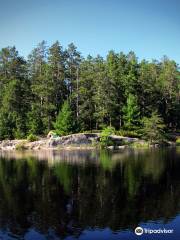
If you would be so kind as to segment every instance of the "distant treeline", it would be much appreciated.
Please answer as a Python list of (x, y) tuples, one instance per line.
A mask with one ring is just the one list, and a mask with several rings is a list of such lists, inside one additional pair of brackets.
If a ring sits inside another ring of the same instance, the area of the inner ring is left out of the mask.
[(143, 60), (139, 62), (134, 52), (130, 52), (127, 54), (110, 51), (105, 59), (100, 56), (83, 58), (72, 42), (65, 50), (57, 40), (51, 47), (47, 47), (45, 41), (41, 41), (32, 51), (26, 60), (19, 55), (15, 47), (9, 47), (1, 49), (0, 54), (0, 139), (9, 138), (20, 138), (24, 137), (30, 133), (37, 134), (45, 134), (50, 130), (54, 128), (54, 123), (64, 103), (68, 103), (71, 110), (74, 132), (98, 129), (111, 125), (116, 129), (120, 129), (126, 127), (126, 121), (130, 122), (127, 128), (131, 128), (131, 124), (137, 127), (141, 125), (141, 119), (150, 117), (152, 112), (156, 112), (163, 120), (167, 128), (174, 130), (180, 128), (180, 74), (177, 63), (165, 57), (160, 61), (155, 60), (149, 61)]

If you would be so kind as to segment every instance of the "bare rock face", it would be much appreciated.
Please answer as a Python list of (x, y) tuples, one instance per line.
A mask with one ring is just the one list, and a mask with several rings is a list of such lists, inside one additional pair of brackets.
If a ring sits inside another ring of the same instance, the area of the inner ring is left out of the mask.
[[(78, 148), (84, 146), (85, 148), (88, 147), (92, 147), (92, 146), (100, 141), (100, 134), (98, 133), (80, 133), (76, 134), (73, 134), (65, 136), (60, 137), (54, 134), (48, 134), (48, 138), (42, 138), (38, 140), (33, 142), (29, 142), (26, 140), (8, 140), (0, 141), (0, 150), (27, 150), (25, 149), (34, 150), (45, 149), (63, 147), (67, 148), (69, 147), (73, 147)], [(129, 143), (139, 141), (139, 139), (113, 135), (111, 135), (110, 138), (112, 140), (113, 146), (108, 147), (111, 149), (117, 148), (119, 146), (125, 145), (125, 143)]]
[(27, 143), (26, 146), (28, 149), (38, 150), (41, 149), (45, 149), (46, 147), (47, 139), (45, 138), (43, 138), (37, 141), (31, 142), (29, 142)]
[(0, 149), (3, 150), (14, 150), (16, 145), (22, 142), (22, 140), (3, 140), (5, 141), (1, 141), (0, 145)]
[(71, 134), (73, 135), (69, 135), (60, 137), (51, 137), (48, 143), (48, 147), (64, 146), (69, 145), (86, 145), (91, 144), (95, 141), (98, 141), (99, 137), (97, 134)]
[[(55, 136), (51, 136), (47, 144), (47, 147), (52, 148), (60, 146), (60, 147), (66, 146), (70, 145), (68, 146), (75, 145), (73, 146), (84, 145), (89, 145), (93, 143), (96, 143), (100, 141), (100, 134), (98, 133), (77, 133), (79, 134), (75, 134), (59, 137)], [(115, 146), (123, 145), (121, 144), (124, 142), (134, 142), (139, 140), (136, 138), (123, 137), (121, 136), (111, 135), (110, 138)]]
[(28, 142), (28, 141), (24, 139), (25, 140), (5, 140), (0, 142), (0, 150), (26, 150), (30, 149), (31, 151), (31, 149), (36, 150), (44, 148), (46, 148), (46, 144), (47, 140), (46, 138), (42, 139), (41, 139), (37, 141), (32, 142)]

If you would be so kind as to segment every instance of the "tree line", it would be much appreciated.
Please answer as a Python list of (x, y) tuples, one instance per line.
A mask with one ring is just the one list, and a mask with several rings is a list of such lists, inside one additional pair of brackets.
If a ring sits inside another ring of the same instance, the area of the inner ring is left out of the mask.
[(61, 124), (68, 125), (66, 128), (69, 132), (74, 132), (101, 129), (107, 126), (112, 126), (116, 129), (136, 129), (141, 128), (143, 119), (149, 119), (156, 114), (160, 117), (167, 129), (176, 130), (180, 128), (180, 74), (178, 64), (164, 56), (161, 61), (154, 60), (150, 61), (143, 60), (139, 62), (135, 53), (131, 51), (127, 54), (110, 50), (105, 59), (98, 54), (96, 57), (88, 56), (84, 58), (73, 43), (69, 44), (67, 48), (63, 48), (58, 41), (48, 47), (45, 41), (41, 41), (32, 51), (26, 59), (19, 54), (15, 47), (8, 47), (0, 49), (0, 139), (5, 139), (22, 138), (30, 134), (44, 135)]

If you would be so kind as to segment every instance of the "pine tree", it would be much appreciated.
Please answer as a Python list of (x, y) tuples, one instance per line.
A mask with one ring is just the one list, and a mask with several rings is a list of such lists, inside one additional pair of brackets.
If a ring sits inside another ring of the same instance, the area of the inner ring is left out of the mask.
[[(52, 101), (53, 92), (54, 88), (53, 80), (50, 74), (50, 67), (47, 62), (47, 49), (45, 41), (42, 41), (42, 42), (38, 44), (37, 48), (34, 49), (29, 57), (28, 64), (30, 69), (31, 75), (30, 73), (31, 89), (32, 92), (31, 97), (31, 109), (29, 115), (28, 113), (29, 119), (33, 118), (33, 123), (34, 127), (33, 128), (37, 129), (39, 124), (39, 119), (37, 118), (38, 114), (41, 119), (42, 126), (38, 129), (40, 130), (41, 128), (42, 133), (46, 133), (51, 129), (52, 125), (52, 117), (53, 113), (55, 110), (54, 101)], [(38, 125), (35, 128), (35, 124)], [(30, 132), (31, 130), (31, 126), (29, 130)], [(35, 122), (37, 119), (37, 124)], [(31, 125), (30, 123), (29, 126)]]
[(67, 135), (73, 133), (74, 129), (74, 125), (75, 125), (73, 120), (72, 113), (70, 106), (68, 102), (69, 101), (65, 101), (63, 105), (62, 104), (62, 108), (58, 115), (55, 123), (54, 124), (55, 129), (57, 133), (57, 134), (62, 135)]
[(77, 71), (79, 67), (79, 65), (81, 61), (81, 57), (80, 52), (77, 51), (77, 47), (72, 43), (71, 42), (68, 46), (68, 47), (65, 52), (66, 56), (66, 76), (69, 93), (70, 96), (76, 88), (77, 86)]
[[(52, 129), (55, 119), (62, 121), (62, 128), (70, 130), (62, 130), (62, 134), (67, 134), (75, 130), (74, 123), (78, 123), (79, 130), (85, 130), (103, 128), (110, 125), (117, 129), (123, 126), (128, 130), (136, 129), (140, 126), (142, 119), (151, 118), (151, 112), (153, 108), (157, 115), (161, 115), (162, 119), (170, 130), (177, 131), (180, 127), (180, 75), (177, 63), (165, 57), (160, 61), (153, 60), (152, 62), (143, 60), (139, 63), (136, 55), (132, 52), (127, 54), (110, 51), (105, 59), (99, 56), (94, 58), (88, 57), (83, 59), (74, 44), (69, 44), (65, 51), (58, 41), (48, 48), (44, 40), (30, 53), (27, 63), (19, 54), (15, 47), (8, 47), (0, 50), (0, 138), (20, 138), (30, 133), (37, 134), (45, 134)], [(68, 98), (68, 106), (62, 103)], [(62, 115), (65, 120), (61, 120), (60, 113)], [(58, 114), (59, 109), (63, 109)]]
[(92, 56), (88, 56), (86, 60), (82, 61), (81, 65), (80, 66), (79, 87), (78, 91), (79, 97), (79, 124), (81, 129), (84, 130), (91, 130), (96, 127), (95, 126), (94, 116), (93, 116), (95, 109), (94, 103), (93, 99), (95, 90), (94, 87), (94, 64)]
[(57, 40), (49, 49), (48, 56), (48, 60), (49, 70), (48, 74), (50, 79), (51, 79), (53, 89), (52, 87), (52, 90), (50, 102), (51, 101), (53, 105), (54, 103), (54, 113), (51, 114), (55, 115), (52, 117), (55, 117), (56, 116), (59, 109), (62, 105), (64, 101), (64, 100), (67, 96), (68, 93), (67, 88), (65, 76), (65, 61), (66, 61), (65, 57), (65, 53), (62, 48), (62, 47)]
[(70, 103), (73, 107), (74, 111), (74, 116), (76, 116), (76, 120), (78, 123), (79, 113), (79, 72), (80, 64), (82, 59), (81, 58), (80, 52), (77, 51), (77, 47), (72, 43), (71, 42), (68, 46), (68, 47), (65, 52), (66, 58), (66, 62), (65, 60), (66, 66), (66, 83), (68, 91), (68, 98), (70, 102)]
[(107, 90), (109, 102), (107, 106), (108, 106), (110, 118), (110, 125), (112, 125), (116, 127), (117, 128), (121, 127), (121, 121), (122, 115), (121, 110), (123, 102), (123, 88), (121, 76), (120, 67), (119, 56), (114, 51), (110, 51), (107, 56), (106, 60), (107, 64), (106, 63), (108, 81), (109, 83), (107, 87), (108, 91)]
[(139, 108), (137, 104), (137, 100), (136, 96), (135, 96), (131, 94), (129, 94), (127, 99), (127, 103), (126, 106), (123, 107), (123, 113), (124, 113), (123, 117), (124, 123), (124, 127), (127, 129), (131, 129), (136, 128), (139, 124)]
[(145, 117), (142, 119), (143, 127), (143, 134), (150, 142), (162, 140), (164, 137), (164, 131), (165, 125), (162, 118), (156, 113), (158, 112), (152, 112), (151, 116), (149, 118)]
[(95, 70), (94, 83), (96, 91), (94, 95), (95, 111), (94, 116), (96, 120), (96, 128), (101, 128), (105, 126), (112, 125), (113, 119), (115, 113), (116, 99), (116, 91), (115, 84), (113, 80), (108, 74), (107, 70), (107, 66), (105, 62), (102, 57), (98, 56), (95, 60)]
[(179, 105), (179, 97), (177, 97), (179, 94), (179, 81), (178, 77), (177, 64), (173, 61), (170, 60), (166, 57), (164, 57), (160, 65), (160, 72), (157, 83), (162, 101), (160, 103), (159, 109), (160, 113), (164, 116), (164, 120), (168, 127), (173, 128), (171, 127), (176, 127), (176, 122), (175, 124), (174, 119), (176, 119), (176, 113), (177, 105)]
[(133, 94), (133, 95), (137, 94), (140, 84), (139, 86), (138, 77), (139, 77), (138, 72), (139, 65), (138, 64), (137, 58), (134, 52), (133, 53), (132, 51), (127, 54), (126, 59), (127, 60), (125, 68), (126, 68), (126, 72), (124, 80), (125, 95), (128, 96), (129, 94)]
[(27, 132), (27, 128), (26, 124), (27, 116), (26, 116), (29, 106), (29, 99), (28, 95), (29, 89), (29, 82), (27, 76), (26, 62), (23, 58), (19, 56), (17, 51), (16, 51), (15, 47), (11, 48), (10, 47), (3, 49), (0, 53), (0, 81), (1, 85), (0, 98), (0, 138), (20, 138), (24, 136)]
[(34, 104), (32, 104), (31, 107), (31, 111), (28, 112), (27, 117), (27, 124), (28, 132), (29, 134), (40, 135), (42, 134), (44, 130), (43, 125), (42, 118), (40, 117), (41, 115), (41, 110)]
[(138, 98), (140, 106), (141, 116), (141, 117), (148, 116), (149, 116), (149, 112), (150, 114), (153, 108), (154, 109), (158, 108), (159, 98), (159, 90), (157, 86), (159, 71), (159, 63), (158, 65), (156, 61), (149, 62), (144, 60), (140, 62), (139, 69), (139, 76), (138, 81), (139, 81)]

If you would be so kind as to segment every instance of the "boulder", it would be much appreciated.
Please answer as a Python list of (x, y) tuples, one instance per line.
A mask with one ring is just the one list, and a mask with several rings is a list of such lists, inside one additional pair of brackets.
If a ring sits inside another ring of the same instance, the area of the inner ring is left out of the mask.
[(48, 146), (51, 147), (61, 146), (72, 145), (86, 145), (91, 144), (95, 141), (98, 141), (99, 136), (96, 134), (73, 134), (71, 135), (70, 135), (54, 138), (51, 137), (48, 143)]

